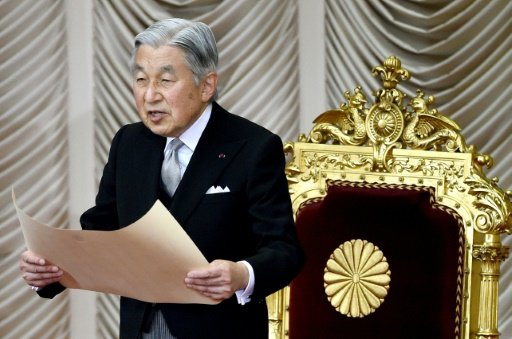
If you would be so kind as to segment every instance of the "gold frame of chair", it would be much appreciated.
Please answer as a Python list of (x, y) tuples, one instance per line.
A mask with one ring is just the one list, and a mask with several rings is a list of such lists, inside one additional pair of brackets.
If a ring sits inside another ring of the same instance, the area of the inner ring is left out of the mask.
[[(427, 188), (434, 191), (435, 204), (456, 212), (463, 224), (461, 277), (455, 334), (455, 338), (498, 338), (498, 295), (500, 271), (500, 262), (508, 258), (508, 248), (501, 245), (500, 234), (512, 232), (511, 198), (512, 192), (505, 192), (498, 187), (496, 178), (488, 179), (483, 168), (492, 166), (492, 159), (489, 155), (478, 153), (476, 147), (467, 145), (457, 124), (431, 107), (435, 99), (417, 89), (417, 95), (406, 102), (406, 94), (396, 87), (400, 81), (409, 79), (410, 75), (396, 56), (389, 56), (381, 66), (374, 67), (372, 74), (382, 79), (383, 87), (373, 93), (375, 103), (370, 106), (361, 87), (343, 93), (347, 101), (338, 108), (325, 112), (315, 119), (313, 127), (308, 135), (300, 135), (297, 142), (286, 143), (284, 148), (289, 157), (285, 171), (287, 176), (294, 213), (298, 212), (305, 202), (325, 197), (330, 180), (363, 185), (405, 186)], [(270, 338), (288, 338), (289, 286), (267, 297)]]

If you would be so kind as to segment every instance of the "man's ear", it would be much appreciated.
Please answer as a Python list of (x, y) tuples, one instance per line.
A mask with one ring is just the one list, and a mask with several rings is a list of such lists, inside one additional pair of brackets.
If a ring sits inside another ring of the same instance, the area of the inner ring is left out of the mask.
[(210, 101), (213, 96), (215, 95), (217, 88), (218, 75), (214, 72), (210, 72), (203, 78), (202, 85), (202, 93), (201, 91), (202, 99), (205, 103), (206, 102)]

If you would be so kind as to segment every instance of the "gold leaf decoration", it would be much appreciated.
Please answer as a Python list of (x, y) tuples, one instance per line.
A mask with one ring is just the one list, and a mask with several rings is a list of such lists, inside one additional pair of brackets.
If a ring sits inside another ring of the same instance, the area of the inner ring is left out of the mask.
[(389, 265), (382, 251), (372, 243), (365, 240), (355, 239), (345, 242), (333, 251), (329, 259), (324, 270), (324, 286), (328, 299), (333, 307), (340, 313), (349, 317), (363, 317), (375, 311), (382, 303), (387, 295), (391, 278), (390, 277), (391, 273), (389, 269)]

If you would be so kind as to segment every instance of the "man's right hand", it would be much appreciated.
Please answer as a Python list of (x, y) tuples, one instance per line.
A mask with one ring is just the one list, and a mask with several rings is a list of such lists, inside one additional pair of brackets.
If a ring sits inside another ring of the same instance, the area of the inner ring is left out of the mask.
[(19, 264), (19, 268), (21, 272), (21, 275), (24, 280), (29, 286), (39, 289), (44, 287), (52, 283), (58, 282), (62, 278), (63, 272), (60, 268), (54, 265), (47, 264), (46, 260), (37, 256), (32, 251), (26, 251), (21, 254)]

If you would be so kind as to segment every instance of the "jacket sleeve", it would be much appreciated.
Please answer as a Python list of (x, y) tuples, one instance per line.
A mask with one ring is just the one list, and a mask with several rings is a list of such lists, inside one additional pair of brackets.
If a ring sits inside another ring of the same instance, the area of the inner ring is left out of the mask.
[(55, 283), (48, 285), (38, 291), (37, 292), (40, 297), (47, 298), (51, 299), (66, 289), (64, 286), (59, 283)]
[(114, 230), (119, 228), (119, 223), (117, 210), (116, 191), (116, 179), (117, 153), (118, 145), (126, 127), (125, 126), (119, 130), (113, 138), (107, 162), (104, 168), (97, 195), (95, 201), (95, 206), (84, 212), (80, 218), (81, 227), (85, 230)]
[(248, 164), (249, 172), (247, 190), (251, 230), (257, 245), (257, 252), (251, 257), (246, 259), (253, 267), (255, 275), (255, 286), (252, 298), (257, 299), (262, 298), (286, 286), (297, 275), (303, 264), (303, 253), (298, 244), (286, 176), (284, 172), (284, 155), (282, 143), (279, 137), (271, 134), (270, 138), (256, 142)]

